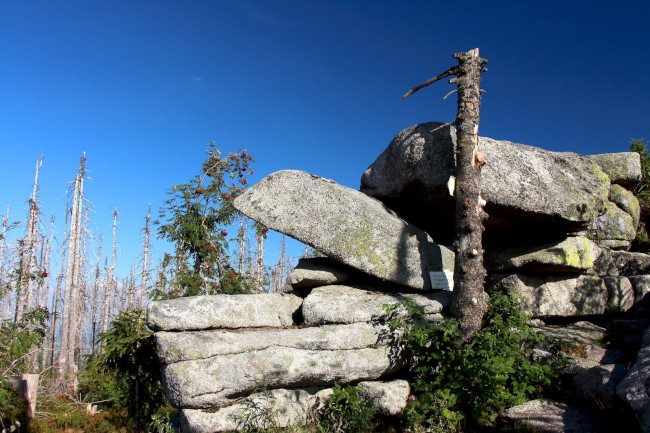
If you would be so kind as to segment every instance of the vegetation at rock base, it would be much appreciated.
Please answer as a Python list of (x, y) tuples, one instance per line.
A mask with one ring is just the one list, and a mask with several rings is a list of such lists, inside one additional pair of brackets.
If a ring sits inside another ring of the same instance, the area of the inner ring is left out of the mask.
[(506, 408), (520, 404), (554, 390), (558, 385), (559, 367), (562, 361), (558, 349), (553, 356), (540, 360), (533, 361), (533, 348), (545, 339), (542, 335), (526, 324), (528, 318), (523, 314), (519, 300), (509, 294), (497, 294), (492, 296), (480, 330), (468, 341), (462, 344), (456, 320), (448, 319), (440, 323), (431, 324), (423, 321), (423, 314), (414, 304), (404, 303), (411, 316), (411, 321), (393, 320), (392, 325), (405, 331), (402, 342), (408, 361), (411, 385), (416, 399), (403, 411), (408, 423), (416, 430), (421, 429), (432, 432), (452, 432), (475, 431), (494, 427), (500, 412)]
[(100, 343), (103, 348), (101, 353), (87, 357), (86, 366), (81, 375), (81, 393), (91, 401), (108, 401), (110, 406), (125, 410), (138, 426), (148, 424), (155, 418), (167, 417), (174, 411), (168, 403), (163, 390), (161, 379), (161, 368), (156, 351), (153, 332), (146, 327), (144, 310), (138, 309), (121, 313), (112, 323), (109, 331), (100, 336)]
[(637, 231), (637, 235), (633, 247), (634, 249), (642, 252), (646, 252), (650, 251), (650, 239), (648, 233), (648, 227), (650, 227), (650, 153), (647, 147), (647, 142), (643, 139), (634, 139), (630, 141), (630, 150), (636, 152), (640, 155), (641, 169), (641, 180), (633, 192), (639, 201), (641, 212), (640, 219), (640, 223)]

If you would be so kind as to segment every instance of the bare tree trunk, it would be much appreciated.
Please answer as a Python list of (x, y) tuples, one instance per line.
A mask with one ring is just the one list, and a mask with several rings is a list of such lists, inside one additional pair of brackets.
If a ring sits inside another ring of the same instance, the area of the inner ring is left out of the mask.
[(150, 243), (150, 229), (151, 209), (151, 205), (149, 205), (148, 212), (145, 218), (145, 226), (143, 230), (144, 237), (143, 252), (142, 269), (141, 273), (140, 294), (138, 302), (138, 306), (139, 308), (143, 307), (143, 299), (146, 294), (148, 289), (147, 286), (148, 273), (149, 271), (148, 266)]
[[(8, 204), (7, 206), (6, 215), (2, 219), (2, 230), (0, 240), (0, 287), (4, 287), (10, 283), (6, 280), (5, 269), (5, 251), (7, 247), (6, 238), (8, 230), (8, 224), (10, 216), (10, 209)], [(9, 316), (9, 296), (6, 295), (0, 299), (2, 303), (0, 311), (0, 320)]]
[(457, 139), (457, 168), (455, 194), (456, 198), (456, 254), (454, 274), (454, 291), (451, 304), (451, 312), (458, 321), (461, 332), (461, 340), (466, 341), (481, 328), (481, 321), (487, 306), (483, 289), (486, 272), (483, 266), (482, 234), (484, 230), (483, 221), (487, 216), (483, 209), (485, 203), (480, 194), (481, 167), (485, 164), (485, 160), (478, 147), (478, 128), (480, 116), (481, 94), (480, 86), (481, 72), (485, 71), (484, 65), (487, 61), (480, 56), (477, 48), (464, 53), (456, 53), (453, 57), (458, 60), (459, 64), (409, 91), (404, 98), (418, 90), (450, 75), (455, 75), (449, 82), (457, 85), (458, 90)]
[(259, 234), (256, 238), (257, 244), (256, 267), (255, 277), (255, 281), (259, 291), (263, 291), (264, 275), (264, 237)]
[(92, 295), (90, 320), (89, 324), (91, 329), (90, 347), (90, 351), (93, 355), (95, 352), (96, 342), (95, 333), (98, 317), (99, 290), (101, 282), (101, 272), (100, 268), (102, 257), (102, 246), (103, 240), (100, 234), (98, 243), (97, 260), (95, 268), (94, 282), (93, 286)]
[(83, 200), (83, 186), (85, 178), (85, 165), (86, 159), (84, 153), (81, 159), (80, 170), (75, 179), (71, 212), (65, 284), (65, 300), (63, 306), (61, 347), (61, 361), (60, 376), (66, 380), (68, 385), (74, 384), (75, 362), (75, 344), (77, 340), (77, 327), (80, 291), (81, 253), (82, 206)]
[(20, 320), (25, 311), (32, 307), (34, 292), (33, 266), (35, 259), (35, 245), (38, 233), (37, 232), (39, 210), (37, 198), (38, 192), (38, 179), (40, 168), (42, 165), (42, 156), (36, 163), (32, 194), (29, 201), (29, 215), (27, 225), (27, 232), (25, 238), (21, 240), (20, 257), (20, 265), (17, 288), (17, 295), (15, 317), (15, 321)]

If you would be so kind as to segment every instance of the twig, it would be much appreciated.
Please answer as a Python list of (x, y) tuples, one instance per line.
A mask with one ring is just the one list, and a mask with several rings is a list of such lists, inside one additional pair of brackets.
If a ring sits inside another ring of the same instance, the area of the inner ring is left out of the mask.
[(421, 89), (430, 85), (438, 81), (451, 75), (456, 75), (458, 70), (457, 66), (454, 66), (446, 71), (426, 81), (410, 90), (402, 96), (402, 99), (406, 99), (407, 97)]

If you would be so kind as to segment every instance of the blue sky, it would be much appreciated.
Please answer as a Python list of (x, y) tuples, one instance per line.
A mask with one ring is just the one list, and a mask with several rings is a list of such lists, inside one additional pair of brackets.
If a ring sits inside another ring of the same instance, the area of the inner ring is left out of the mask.
[[(89, 178), (85, 192), (93, 205), (92, 232), (110, 239), (112, 208), (120, 210), (118, 269), (123, 276), (139, 254), (140, 232), (149, 203), (156, 214), (170, 185), (187, 182), (199, 170), (210, 140), (224, 151), (248, 150), (255, 158), (253, 182), (279, 169), (301, 169), (358, 189), (360, 176), (399, 130), (421, 121), (452, 121), (456, 108), (455, 98), (441, 99), (453, 88), (442, 81), (402, 102), (400, 97), (406, 90), (455, 64), (450, 54), (479, 47), (489, 70), (483, 77), (484, 94), (480, 134), (555, 150), (588, 154), (627, 150), (630, 138), (650, 137), (650, 3), (644, 0), (592, 1), (303, 1), (206, 0), (190, 1), (16, 1), (0, 0), (0, 205), (10, 204), (15, 220), (26, 216), (35, 160), (43, 153), (40, 195), (45, 218), (55, 214), (59, 239), (62, 233), (67, 185), (74, 177), (82, 151), (87, 153)], [(275, 260), (273, 239), (266, 260)], [(166, 248), (158, 242), (158, 254)]]

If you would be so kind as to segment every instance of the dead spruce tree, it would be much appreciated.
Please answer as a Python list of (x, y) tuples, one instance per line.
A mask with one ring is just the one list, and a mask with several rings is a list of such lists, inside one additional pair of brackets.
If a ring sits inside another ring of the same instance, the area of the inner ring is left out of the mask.
[(451, 305), (451, 313), (458, 321), (462, 340), (466, 341), (481, 328), (481, 321), (486, 308), (486, 303), (483, 290), (486, 273), (483, 263), (482, 234), (484, 230), (483, 221), (487, 216), (483, 209), (485, 203), (480, 194), (481, 168), (486, 162), (478, 147), (478, 128), (480, 116), (481, 92), (480, 86), (481, 72), (487, 71), (483, 65), (488, 61), (479, 56), (479, 48), (467, 52), (454, 54), (453, 57), (459, 61), (457, 65), (417, 86), (405, 94), (404, 98), (424, 87), (449, 76), (454, 76), (448, 83), (457, 85), (458, 97), (458, 106), (457, 117), (454, 122), (457, 128), (456, 171), (455, 187), (456, 207), (456, 224), (454, 280), (454, 289)]

